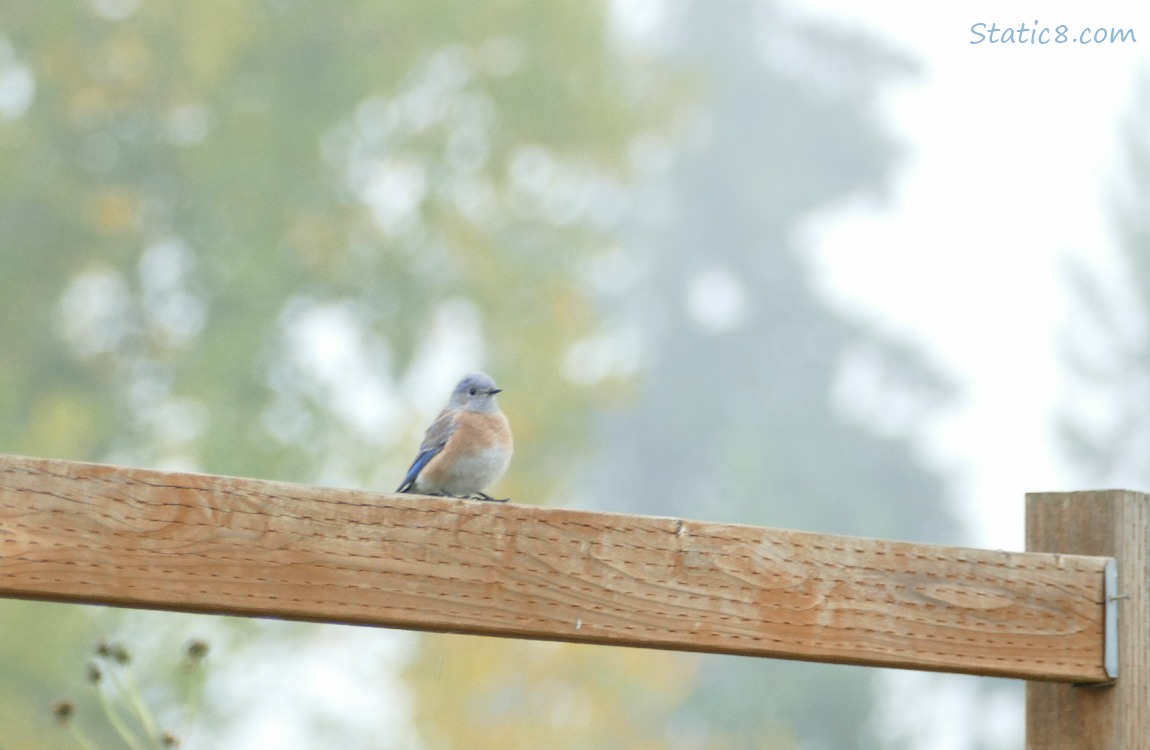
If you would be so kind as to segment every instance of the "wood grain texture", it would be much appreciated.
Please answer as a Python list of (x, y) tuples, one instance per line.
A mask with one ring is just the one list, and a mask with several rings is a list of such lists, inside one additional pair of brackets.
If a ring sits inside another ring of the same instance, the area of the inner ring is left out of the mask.
[(1150, 747), (1150, 555), (1150, 495), (1118, 490), (1063, 493), (1036, 493), (1027, 495), (1027, 549), (1039, 551), (1056, 550), (1083, 554), (1112, 556), (1117, 560), (1119, 598), (1118, 603), (1118, 679), (1110, 686), (1078, 686), (1031, 682), (1027, 683), (1027, 748), (1034, 750), (1120, 750)]
[(0, 456), (0, 596), (646, 647), (1079, 682), (1105, 680), (1102, 651), (1104, 558), (964, 549), (695, 521), (309, 487), (273, 482)]

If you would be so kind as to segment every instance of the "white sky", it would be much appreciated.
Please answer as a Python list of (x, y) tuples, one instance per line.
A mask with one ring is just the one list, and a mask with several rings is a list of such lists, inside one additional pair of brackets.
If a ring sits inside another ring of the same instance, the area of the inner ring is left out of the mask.
[[(1058, 464), (1051, 417), (1068, 389), (1058, 356), (1058, 335), (1069, 314), (1060, 268), (1068, 253), (1105, 265), (1114, 248), (1104, 201), (1120, 155), (1116, 137), (1139, 67), (1150, 75), (1150, 3), (1104, 1), (1087, 4), (1070, 2), (913, 4), (891, 0), (792, 0), (798, 7), (865, 27), (918, 57), (925, 68), (922, 78), (889, 99), (890, 123), (911, 149), (890, 207), (847, 209), (818, 227), (809, 238), (824, 273), (825, 290), (839, 304), (926, 345), (963, 388), (961, 404), (938, 425), (930, 452), (953, 471), (956, 504), (970, 525), (970, 543), (997, 548), (1024, 548), (1023, 499), (1025, 492), (1081, 488), (1071, 469)], [(1023, 710), (1019, 689), (978, 693), (974, 679), (904, 671), (883, 673), (890, 698), (880, 720), (887, 731), (921, 750), (966, 750), (977, 740), (1006, 749), (1021, 746)], [(971, 24), (1046, 26), (1133, 28), (1138, 43), (1112, 46), (972, 44)]]
[[(890, 123), (911, 149), (890, 207), (846, 209), (812, 233), (813, 251), (824, 269), (826, 290), (836, 301), (926, 345), (962, 384), (962, 404), (938, 426), (934, 453), (955, 471), (957, 503), (971, 521), (972, 544), (1023, 549), (1023, 497), (1026, 491), (1076, 489), (1074, 475), (1058, 463), (1052, 435), (1052, 410), (1065, 393), (1057, 349), (1058, 331), (1068, 312), (1059, 269), (1070, 252), (1103, 264), (1113, 245), (1105, 213), (1105, 195), (1119, 155), (1115, 137), (1140, 65), (1150, 74), (1150, 4), (1109, 0), (1090, 4), (1070, 2), (923, 4), (878, 0), (863, 4), (837, 0), (795, 0), (797, 7), (863, 27), (921, 59), (924, 75), (889, 98)], [(973, 44), (972, 23), (1032, 27), (1037, 19), (1040, 26), (1104, 27), (1133, 28), (1138, 42), (1121, 45)]]

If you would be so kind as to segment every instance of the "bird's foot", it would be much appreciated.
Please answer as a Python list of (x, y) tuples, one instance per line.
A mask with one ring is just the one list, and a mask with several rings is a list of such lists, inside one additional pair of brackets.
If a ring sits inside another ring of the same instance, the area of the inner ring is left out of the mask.
[(503, 499), (494, 498), (482, 492), (477, 492), (472, 496), (474, 499), (491, 502), (500, 502), (498, 503), (508, 502), (510, 498), (501, 498)]

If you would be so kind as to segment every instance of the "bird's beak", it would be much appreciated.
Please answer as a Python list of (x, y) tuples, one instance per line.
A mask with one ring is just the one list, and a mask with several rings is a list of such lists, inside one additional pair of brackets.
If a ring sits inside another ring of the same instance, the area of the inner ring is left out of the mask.
[(498, 388), (492, 388), (487, 391), (489, 395), (494, 395), (500, 393), (504, 389)]

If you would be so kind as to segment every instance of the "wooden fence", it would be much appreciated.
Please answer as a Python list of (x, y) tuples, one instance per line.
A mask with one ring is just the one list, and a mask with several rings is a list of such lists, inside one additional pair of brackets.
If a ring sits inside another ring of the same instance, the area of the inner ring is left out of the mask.
[(687, 520), (312, 487), (285, 483), (0, 455), (0, 596), (19, 598), (706, 652), (1011, 677), (1027, 680), (1027, 748), (1150, 748), (1149, 592), (1150, 496), (1124, 491), (1034, 494), (1027, 497), (1027, 552), (980, 550)]

